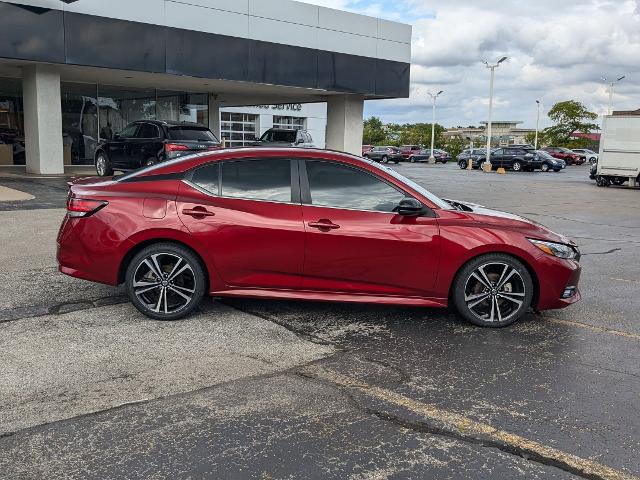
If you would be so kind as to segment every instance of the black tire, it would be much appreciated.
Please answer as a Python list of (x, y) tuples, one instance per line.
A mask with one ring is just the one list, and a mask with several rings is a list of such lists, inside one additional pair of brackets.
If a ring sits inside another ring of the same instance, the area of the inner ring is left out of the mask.
[(95, 165), (98, 176), (104, 177), (113, 176), (114, 172), (112, 166), (108, 157), (105, 152), (99, 151), (95, 158)]
[(624, 184), (627, 180), (627, 178), (621, 177), (613, 177), (611, 180), (612, 184), (618, 186), (620, 186)]
[[(193, 312), (199, 305), (207, 289), (205, 272), (201, 262), (193, 252), (179, 245), (171, 243), (157, 243), (146, 247), (133, 257), (127, 268), (125, 280), (126, 289), (132, 304), (142, 313), (146, 316), (156, 320), (167, 321), (173, 321), (181, 319)], [(179, 272), (185, 264), (189, 267), (183, 273), (173, 272), (176, 267)], [(175, 276), (173, 282), (169, 276), (172, 272)], [(161, 278), (156, 273), (159, 265)], [(155, 256), (156, 262), (152, 261)]]
[(561, 172), (562, 169), (555, 169), (553, 170), (557, 173)]
[[(460, 269), (453, 283), (452, 297), (453, 303), (460, 316), (466, 320), (478, 326), (496, 328), (508, 326), (522, 318), (526, 313), (532, 302), (534, 293), (534, 286), (532, 278), (527, 269), (520, 261), (509, 255), (497, 253), (483, 255), (471, 260)], [(498, 284), (506, 275), (507, 281), (502, 286)], [(487, 289), (484, 278), (489, 280)]]
[(448, 161), (447, 159), (443, 159), (441, 162), (443, 165), (447, 163)]
[(381, 160), (382, 163), (388, 163), (388, 158), (386, 155), (382, 157)]
[(597, 176), (596, 179), (596, 185), (599, 187), (609, 187), (611, 184), (610, 180), (608, 177), (602, 176)]
[(409, 162), (411, 163), (415, 163), (416, 161), (414, 157), (412, 156), (409, 157)]
[(370, 160), (370, 156), (366, 154), (362, 157), (368, 160)]
[(465, 169), (467, 168), (468, 164), (468, 163), (464, 161), (460, 161), (458, 164), (460, 169), (464, 170)]
[(397, 166), (400, 162), (399, 160), (395, 160), (394, 162)]
[(513, 171), (520, 172), (518, 171), (522, 171), (522, 163), (519, 161), (517, 160), (513, 162), (512, 167)]
[(541, 166), (541, 171), (543, 172), (547, 172), (551, 169), (550, 168), (549, 164), (545, 163), (544, 162)]
[(157, 158), (151, 157), (145, 161), (143, 165), (143, 167), (147, 167), (155, 165), (158, 161)]

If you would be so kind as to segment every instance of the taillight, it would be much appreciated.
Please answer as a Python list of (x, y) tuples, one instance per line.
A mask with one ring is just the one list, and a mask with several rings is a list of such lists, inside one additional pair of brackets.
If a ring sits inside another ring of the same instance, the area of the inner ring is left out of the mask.
[(81, 199), (72, 197), (68, 199), (67, 210), (69, 217), (87, 217), (92, 215), (106, 206), (109, 202), (97, 200)]
[(178, 144), (167, 143), (166, 145), (165, 143), (165, 151), (168, 152), (184, 151), (191, 150), (186, 145)]

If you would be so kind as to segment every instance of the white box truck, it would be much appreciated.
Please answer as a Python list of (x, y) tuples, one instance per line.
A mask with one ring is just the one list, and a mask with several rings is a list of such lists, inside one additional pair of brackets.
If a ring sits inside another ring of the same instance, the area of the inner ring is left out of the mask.
[(595, 178), (598, 186), (605, 187), (612, 184), (621, 185), (628, 181), (629, 186), (638, 186), (640, 182), (640, 116), (627, 115), (619, 116), (605, 116), (603, 125), (597, 169)]

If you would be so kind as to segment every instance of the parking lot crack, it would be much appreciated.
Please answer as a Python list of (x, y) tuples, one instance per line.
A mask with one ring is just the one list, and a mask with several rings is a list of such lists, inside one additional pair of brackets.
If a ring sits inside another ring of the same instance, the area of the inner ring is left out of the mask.
[[(615, 469), (588, 459), (577, 456), (477, 421), (463, 415), (412, 399), (402, 394), (363, 382), (324, 368), (317, 363), (306, 366), (298, 371), (301, 376), (321, 381), (334, 386), (347, 395), (361, 411), (406, 429), (423, 433), (442, 436), (468, 443), (496, 449), (542, 465), (553, 467), (585, 479), (604, 480), (640, 480), (640, 478), (626, 472)], [(365, 399), (387, 406), (374, 408), (363, 404)], [(399, 412), (406, 412), (411, 419), (405, 418), (399, 413), (391, 413), (392, 408)], [(362, 401), (355, 398), (362, 395)]]

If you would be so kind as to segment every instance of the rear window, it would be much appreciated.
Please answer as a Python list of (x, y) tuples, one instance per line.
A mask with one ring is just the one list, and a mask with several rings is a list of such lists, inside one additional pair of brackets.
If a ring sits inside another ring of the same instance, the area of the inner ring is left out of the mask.
[(214, 134), (206, 128), (198, 127), (178, 126), (180, 127), (169, 127), (169, 139), (180, 141), (193, 141), (214, 142), (218, 142), (218, 141)]
[(266, 132), (261, 138), (260, 140), (266, 142), (275, 142), (296, 143), (297, 132), (295, 130), (289, 131), (275, 131), (271, 130)]

